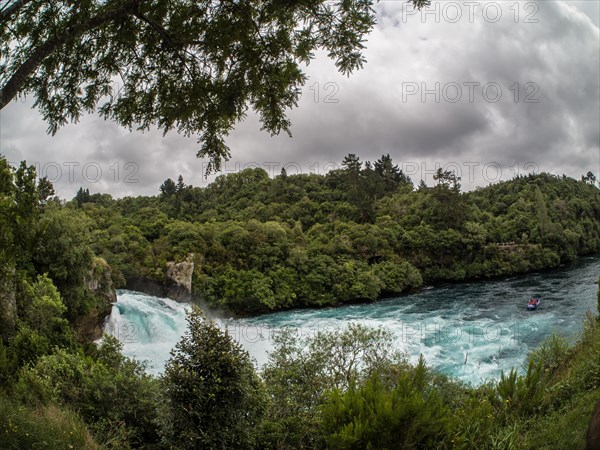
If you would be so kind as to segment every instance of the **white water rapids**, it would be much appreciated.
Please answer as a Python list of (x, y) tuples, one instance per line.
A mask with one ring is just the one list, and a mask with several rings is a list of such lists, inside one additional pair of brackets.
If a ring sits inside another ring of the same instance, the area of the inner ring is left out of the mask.
[[(597, 282), (600, 271), (600, 257), (584, 258), (573, 265), (548, 272), (483, 282), (444, 285), (397, 298), (373, 303), (322, 309), (293, 310), (238, 320), (219, 320), (219, 324), (246, 348), (259, 368), (267, 359), (267, 353), (272, 347), (272, 334), (284, 327), (292, 327), (303, 336), (313, 335), (318, 331), (346, 326), (351, 321), (375, 327), (381, 326), (391, 331), (395, 337), (397, 347), (406, 351), (415, 362), (422, 353), (427, 363), (447, 374), (477, 385), (488, 378), (498, 378), (500, 371), (522, 366), (528, 352), (537, 346), (554, 331), (573, 338), (580, 331), (586, 311), (595, 311)], [(124, 290), (118, 292), (118, 299), (107, 322), (105, 331), (117, 337), (124, 344), (124, 353), (146, 363), (149, 373), (160, 374), (172, 348), (186, 330), (185, 314), (188, 306), (169, 299), (153, 297), (142, 293)], [(544, 299), (537, 311), (526, 311), (528, 296), (540, 293)]]

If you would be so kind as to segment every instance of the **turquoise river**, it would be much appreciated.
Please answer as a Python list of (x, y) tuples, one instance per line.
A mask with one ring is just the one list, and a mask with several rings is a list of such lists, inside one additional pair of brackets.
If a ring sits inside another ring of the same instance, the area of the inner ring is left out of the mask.
[[(285, 327), (293, 327), (301, 336), (310, 336), (320, 331), (343, 327), (352, 322), (388, 329), (393, 333), (397, 347), (407, 352), (413, 362), (423, 353), (427, 363), (445, 373), (477, 385), (486, 379), (499, 377), (501, 370), (522, 366), (527, 354), (555, 332), (574, 339), (580, 331), (587, 311), (596, 312), (597, 279), (600, 273), (600, 256), (580, 258), (574, 263), (551, 271), (495, 280), (443, 285), (425, 288), (416, 293), (373, 303), (343, 306), (334, 308), (293, 310), (237, 320), (215, 319), (246, 348), (259, 367), (267, 360), (274, 333)], [(137, 292), (121, 290), (104, 330), (118, 338), (123, 344), (125, 354), (145, 362), (150, 373), (159, 374), (163, 369), (171, 349), (186, 330), (185, 312), (188, 306), (168, 299), (154, 297)], [(526, 303), (529, 297), (538, 294), (542, 296), (542, 303), (536, 311), (526, 311)]]

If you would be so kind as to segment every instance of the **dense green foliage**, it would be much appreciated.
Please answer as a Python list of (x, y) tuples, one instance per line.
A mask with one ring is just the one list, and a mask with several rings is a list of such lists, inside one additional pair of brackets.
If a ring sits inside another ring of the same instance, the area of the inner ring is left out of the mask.
[(248, 353), (229, 335), (222, 332), (216, 324), (205, 319), (200, 310), (195, 308), (188, 314), (188, 331), (172, 351), (172, 355), (166, 366), (162, 382), (168, 402), (169, 417), (165, 432), (167, 445), (177, 448), (253, 448), (257, 428), (262, 414), (264, 399), (262, 384), (256, 374)]
[(414, 370), (402, 374), (394, 381), (392, 386), (386, 386), (376, 373), (361, 386), (352, 386), (346, 391), (335, 390), (329, 394), (323, 409), (323, 419), (328, 447), (334, 449), (372, 449), (395, 448), (409, 449), (436, 448), (442, 442), (452, 437), (448, 425), (450, 412), (435, 388), (426, 388), (426, 370), (423, 360)]
[(56, 404), (65, 406), (77, 412), (97, 438), (105, 442), (118, 441), (136, 446), (147, 446), (157, 443), (159, 439), (156, 423), (158, 419), (158, 408), (157, 404), (159, 384), (145, 373), (140, 365), (120, 355), (120, 346), (114, 338), (107, 338), (97, 353), (92, 356), (61, 350), (56, 351), (51, 355), (40, 358), (35, 364), (21, 370), (18, 381), (15, 386), (15, 395), (26, 403), (33, 405), (47, 405)]
[(0, 448), (64, 448), (70, 444), (75, 448), (94, 448), (97, 440), (119, 447), (147, 445), (159, 440), (156, 425), (157, 381), (148, 377), (139, 365), (123, 357), (116, 342), (109, 340), (99, 349), (89, 343), (89, 328), (95, 328), (109, 311), (112, 292), (109, 269), (106, 262), (94, 256), (91, 245), (91, 220), (76, 208), (67, 208), (57, 199), (49, 199), (53, 194), (52, 185), (45, 179), (37, 180), (35, 168), (23, 163), (14, 171), (2, 156), (0, 160), (0, 309), (0, 329), (2, 336), (0, 348)]
[[(0, 217), (0, 258), (0, 321), (2, 337), (5, 342), (16, 332), (15, 326), (19, 320), (25, 327), (30, 325), (29, 321), (40, 322), (31, 317), (32, 303), (38, 296), (41, 307), (47, 308), (52, 317), (63, 314), (72, 321), (81, 316), (99, 311), (106, 311), (110, 301), (92, 286), (110, 269), (101, 259), (95, 258), (91, 244), (91, 229), (93, 223), (88, 216), (74, 208), (67, 208), (56, 198), (50, 198), (55, 193), (51, 184), (45, 177), (38, 180), (34, 166), (29, 166), (24, 162), (15, 170), (9, 166), (4, 157), (0, 157), (0, 203), (2, 207)], [(56, 297), (59, 293), (61, 297), (60, 303)]]
[(271, 401), (267, 410), (263, 433), (263, 446), (270, 448), (318, 448), (323, 446), (323, 436), (320, 431), (322, 399), (327, 391), (334, 387), (343, 390), (363, 381), (367, 377), (377, 371), (393, 376), (402, 368), (408, 367), (405, 355), (395, 351), (391, 334), (383, 329), (370, 329), (356, 325), (351, 325), (344, 331), (337, 330), (302, 339), (290, 330), (274, 335), (275, 349), (262, 371), (268, 395)]
[[(190, 316), (190, 331), (177, 345), (164, 377), (156, 380), (143, 374), (139, 365), (119, 355), (117, 342), (108, 338), (100, 348), (85, 354), (60, 350), (18, 371), (18, 381), (1, 385), (12, 392), (10, 401), (0, 395), (0, 441), (5, 449), (45, 442), (49, 448), (60, 448), (60, 441), (78, 448), (214, 448), (240, 445), (246, 448), (295, 449), (299, 448), (510, 449), (582, 449), (585, 432), (595, 402), (599, 399), (600, 371), (600, 323), (590, 315), (580, 340), (571, 347), (556, 335), (530, 356), (524, 375), (512, 371), (493, 382), (474, 388), (452, 380), (427, 368), (422, 358), (415, 366), (407, 362), (406, 356), (396, 352), (390, 333), (354, 324), (347, 329), (321, 332), (310, 338), (300, 339), (288, 330), (277, 336), (275, 349), (258, 378), (245, 352), (225, 333), (194, 310)], [(5, 353), (0, 346), (0, 375), (4, 370)]]
[(164, 181), (158, 196), (117, 199), (81, 190), (72, 202), (92, 220), (94, 251), (109, 262), (120, 287), (133, 278), (151, 279), (164, 284), (167, 261), (181, 261), (194, 254), (193, 295), (211, 306), (243, 315), (296, 307), (328, 306), (398, 294), (437, 281), (494, 277), (555, 267), (581, 255), (600, 252), (600, 190), (591, 183), (547, 174), (527, 175), (462, 194), (458, 178), (452, 173), (438, 170), (435, 187), (415, 187), (386, 154), (373, 163), (362, 164), (357, 156), (348, 154), (341, 168), (324, 176), (284, 174), (271, 180), (263, 169), (249, 169), (221, 176), (205, 188), (186, 186), (182, 179)]
[[(315, 358), (316, 345), (308, 345), (312, 350), (294, 351), (290, 343), (280, 342), (265, 371), (265, 382), (270, 393), (285, 392), (287, 401), (273, 404), (297, 406), (294, 419), (283, 423), (290, 426), (273, 427), (273, 415), (287, 410), (277, 406), (267, 416), (267, 429), (281, 440), (274, 441), (274, 435), (268, 435), (271, 448), (395, 448), (412, 449), (429, 448), (452, 449), (551, 449), (582, 448), (587, 425), (595, 403), (600, 397), (600, 325), (591, 315), (586, 321), (581, 339), (574, 346), (562, 345), (563, 339), (555, 336), (545, 343), (540, 350), (531, 354), (523, 375), (513, 371), (502, 375), (500, 380), (474, 388), (458, 383), (427, 368), (422, 359), (414, 367), (401, 359), (387, 360), (374, 371), (366, 364), (348, 384), (335, 387), (336, 373), (327, 370), (327, 359)], [(360, 326), (351, 331), (319, 334), (311, 344), (327, 342), (344, 354), (344, 337), (365, 333), (370, 336), (367, 347), (390, 344), (385, 334), (376, 335)], [(314, 373), (329, 373), (328, 387), (315, 396), (314, 377), (301, 378), (303, 371), (298, 369), (307, 362)], [(301, 421), (302, 414), (310, 414), (311, 421)], [(278, 377), (269, 376), (269, 371), (277, 373)], [(355, 348), (360, 349), (364, 341)]]
[(420, 186), (417, 190), (387, 156), (363, 166), (355, 155), (348, 155), (341, 169), (325, 176), (284, 174), (272, 180), (258, 169), (220, 177), (204, 190), (166, 180), (159, 196), (117, 199), (81, 190), (71, 203), (52, 199), (52, 186), (25, 164), (14, 170), (0, 157), (0, 332), (0, 448), (97, 448), (330, 448), (551, 449), (580, 448), (600, 384), (600, 321), (589, 317), (580, 340), (574, 345), (555, 335), (530, 355), (523, 371), (513, 370), (479, 387), (466, 386), (428, 368), (423, 360), (412, 366), (387, 331), (355, 325), (302, 338), (287, 330), (275, 336), (275, 347), (266, 365), (257, 372), (245, 351), (225, 332), (194, 308), (189, 317), (189, 331), (176, 346), (163, 377), (149, 377), (141, 365), (121, 355), (117, 340), (105, 337), (101, 345), (91, 344), (83, 323), (96, 323), (110, 302), (100, 288), (110, 287), (109, 263), (120, 285), (138, 277), (165, 282), (167, 261), (180, 261), (194, 253), (193, 292), (212, 306), (248, 313), (300, 306), (320, 306), (397, 294), (427, 282), (503, 275), (552, 266), (599, 249), (599, 191), (592, 183), (542, 174), (520, 178), (463, 194), (453, 173), (438, 171), (435, 187)]

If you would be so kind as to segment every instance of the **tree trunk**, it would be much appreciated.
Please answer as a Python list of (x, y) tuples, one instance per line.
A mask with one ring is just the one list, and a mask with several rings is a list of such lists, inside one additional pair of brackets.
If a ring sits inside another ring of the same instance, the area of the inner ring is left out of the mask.
[(60, 34), (51, 38), (43, 44), (36, 48), (29, 57), (17, 70), (0, 90), (0, 111), (13, 100), (17, 94), (21, 91), (27, 80), (37, 69), (45, 59), (60, 47), (69, 42), (81, 36), (87, 32), (100, 27), (114, 20), (124, 17), (135, 12), (140, 0), (134, 0), (127, 3), (121, 8), (102, 13), (84, 22), (75, 25), (67, 29)]

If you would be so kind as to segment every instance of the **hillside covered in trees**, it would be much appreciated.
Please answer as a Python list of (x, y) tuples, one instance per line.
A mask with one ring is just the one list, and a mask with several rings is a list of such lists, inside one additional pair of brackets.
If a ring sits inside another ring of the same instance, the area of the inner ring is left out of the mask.
[(130, 279), (148, 279), (164, 284), (167, 261), (182, 261), (192, 254), (195, 264), (192, 289), (194, 296), (217, 308), (240, 314), (252, 314), (288, 308), (327, 306), (399, 294), (427, 283), (495, 277), (555, 267), (579, 256), (600, 251), (600, 191), (589, 178), (578, 180), (543, 173), (524, 176), (468, 192), (461, 192), (459, 179), (451, 172), (438, 171), (432, 188), (421, 182), (416, 188), (386, 154), (373, 163), (362, 163), (356, 155), (347, 155), (340, 168), (323, 176), (313, 174), (287, 175), (284, 171), (272, 180), (264, 170), (255, 168), (220, 176), (204, 189), (186, 185), (183, 179), (164, 181), (157, 196), (116, 199), (82, 190), (65, 207), (89, 227), (91, 249), (110, 264), (116, 286), (125, 286)]
[(203, 190), (166, 180), (159, 196), (116, 199), (82, 190), (72, 202), (56, 200), (51, 184), (23, 162), (16, 170), (0, 159), (0, 448), (104, 448), (387, 448), (496, 449), (581, 448), (600, 382), (600, 328), (597, 317), (588, 317), (580, 340), (574, 346), (556, 335), (529, 356), (523, 376), (514, 370), (475, 388), (435, 372), (422, 359), (415, 366), (395, 346), (389, 331), (354, 325), (342, 330), (323, 332), (305, 340), (285, 331), (278, 335), (266, 366), (257, 369), (241, 346), (194, 307), (188, 318), (189, 330), (174, 349), (161, 378), (146, 374), (142, 365), (121, 355), (118, 341), (106, 336), (100, 345), (93, 344), (94, 329), (114, 300), (111, 279), (119, 286), (136, 277), (163, 282), (166, 263), (195, 255), (194, 293), (213, 305), (244, 313), (370, 299), (415, 288), (425, 282), (495, 276), (554, 266), (599, 249), (599, 189), (586, 182), (544, 174), (528, 176), (463, 194), (453, 173), (437, 173), (437, 186), (416, 188), (385, 158), (364, 167), (353, 157), (348, 157), (344, 169), (321, 177), (310, 175), (268, 177), (260, 169), (224, 176)]

